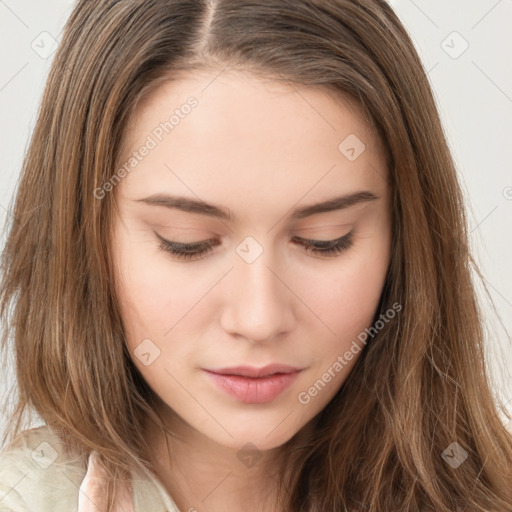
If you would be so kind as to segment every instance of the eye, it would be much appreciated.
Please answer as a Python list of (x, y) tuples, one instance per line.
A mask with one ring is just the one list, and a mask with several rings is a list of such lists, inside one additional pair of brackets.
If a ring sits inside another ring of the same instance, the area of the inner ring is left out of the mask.
[[(180, 259), (190, 260), (199, 258), (211, 250), (209, 249), (221, 243), (214, 239), (189, 243), (181, 243), (165, 239), (155, 233), (160, 240), (159, 249), (167, 252)], [(353, 231), (337, 239), (325, 241), (323, 240), (312, 240), (293, 237), (292, 240), (295, 244), (303, 246), (307, 252), (329, 256), (333, 256), (341, 253), (349, 249), (353, 244)]]
[(353, 244), (353, 233), (351, 230), (349, 233), (337, 239), (325, 241), (304, 239), (297, 237), (293, 237), (293, 242), (304, 246), (306, 250), (312, 253), (330, 256), (336, 255), (349, 249)]
[(208, 240), (191, 243), (181, 243), (164, 239), (159, 235), (157, 235), (161, 242), (158, 248), (170, 253), (180, 259), (184, 259), (188, 260), (194, 258), (199, 258), (210, 250), (210, 248), (219, 244), (214, 240)]

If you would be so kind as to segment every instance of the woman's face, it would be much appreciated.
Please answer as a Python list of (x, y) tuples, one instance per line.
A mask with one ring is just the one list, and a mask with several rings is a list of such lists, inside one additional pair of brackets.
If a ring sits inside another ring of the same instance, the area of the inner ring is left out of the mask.
[[(356, 106), (336, 100), (323, 89), (261, 81), (238, 72), (225, 72), (217, 76), (196, 74), (161, 86), (139, 105), (127, 129), (123, 149), (124, 172), (114, 189), (106, 184), (101, 194), (115, 193), (120, 213), (115, 217), (113, 247), (120, 304), (131, 358), (151, 388), (190, 431), (201, 434), (222, 445), (240, 450), (248, 442), (262, 450), (281, 446), (327, 405), (345, 381), (365, 345), (364, 329), (372, 326), (389, 262), (391, 233), (390, 208), (384, 152)], [(173, 254), (183, 243), (185, 254)], [(338, 246), (326, 242), (340, 239)]]

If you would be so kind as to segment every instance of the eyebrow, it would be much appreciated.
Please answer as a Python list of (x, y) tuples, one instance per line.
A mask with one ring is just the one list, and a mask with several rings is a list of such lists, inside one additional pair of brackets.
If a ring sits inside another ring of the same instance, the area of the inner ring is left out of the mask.
[[(234, 217), (229, 210), (216, 205), (185, 197), (162, 194), (155, 194), (148, 197), (134, 200), (132, 201), (154, 206), (161, 206), (172, 209), (177, 209), (185, 212), (196, 213), (228, 221), (233, 221)], [(353, 193), (339, 196), (322, 202), (302, 207), (294, 210), (291, 216), (292, 219), (301, 219), (315, 214), (346, 209), (359, 204), (379, 199), (379, 197), (369, 191), (361, 191)]]

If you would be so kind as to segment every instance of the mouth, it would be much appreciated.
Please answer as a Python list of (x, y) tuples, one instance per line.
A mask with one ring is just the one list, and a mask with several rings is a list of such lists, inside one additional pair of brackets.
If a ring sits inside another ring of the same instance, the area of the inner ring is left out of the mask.
[(302, 370), (288, 365), (274, 364), (259, 368), (255, 367), (244, 366), (216, 369), (204, 369), (204, 371), (217, 387), (238, 401), (248, 404), (259, 404), (271, 402), (273, 400), (290, 386)]

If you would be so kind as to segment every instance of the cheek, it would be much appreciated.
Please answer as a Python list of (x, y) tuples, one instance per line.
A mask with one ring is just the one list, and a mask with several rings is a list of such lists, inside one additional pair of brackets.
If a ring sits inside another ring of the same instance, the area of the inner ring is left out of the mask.
[(365, 248), (346, 256), (341, 256), (338, 261), (331, 264), (329, 271), (321, 270), (301, 270), (301, 279), (296, 282), (299, 297), (307, 297), (307, 304), (334, 333), (325, 328), (325, 339), (338, 340), (346, 340), (348, 336), (356, 335), (370, 325), (374, 317), (380, 298), (385, 281), (389, 261), (386, 241), (383, 237), (381, 243), (375, 244), (375, 250)]
[[(311, 363), (310, 371), (305, 375), (297, 398), (300, 404), (308, 406), (310, 416), (317, 413), (330, 401), (346, 380), (363, 351), (368, 336), (364, 330), (371, 327), (377, 309), (385, 279), (388, 261), (384, 250), (378, 260), (362, 257), (348, 260), (339, 266), (337, 272), (329, 272), (330, 278), (309, 276), (307, 281), (310, 285), (309, 290), (303, 289), (302, 294), (308, 291), (307, 298), (312, 310), (317, 311), (322, 323), (318, 328), (315, 343), (309, 345), (309, 355)], [(306, 285), (306, 280), (301, 281)]]
[(185, 281), (184, 273), (179, 271), (171, 272), (170, 267), (165, 260), (165, 255), (159, 254), (156, 243), (152, 245), (146, 241), (142, 243), (135, 238), (131, 240), (121, 233), (118, 237), (119, 242), (116, 249), (116, 271), (118, 286), (119, 305), (125, 326), (127, 339), (132, 350), (143, 338), (163, 339), (164, 335), (179, 319), (185, 313), (184, 308), (189, 302), (187, 296), (194, 293), (194, 284)]

